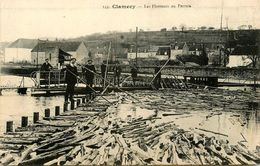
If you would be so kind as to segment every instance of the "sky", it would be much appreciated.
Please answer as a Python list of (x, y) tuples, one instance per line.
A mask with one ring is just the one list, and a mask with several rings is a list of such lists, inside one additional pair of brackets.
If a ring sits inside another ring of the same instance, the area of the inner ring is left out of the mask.
[[(223, 26), (226, 26), (227, 22), (229, 27), (235, 29), (240, 25), (251, 25), (255, 28), (260, 29), (260, 0), (171, 0), (0, 0), (0, 42), (5, 41), (13, 41), (19, 38), (72, 38), (97, 33), (105, 33), (109, 31), (124, 31), (135, 30), (135, 27), (145, 30), (159, 30), (163, 28), (171, 29), (173, 26), (178, 27), (183, 24), (188, 27), (211, 26), (219, 28), (221, 20), (221, 7), (223, 1)], [(113, 5), (132, 5), (137, 6), (133, 9), (124, 9), (112, 8)], [(169, 6), (168, 8), (144, 8), (144, 6), (160, 5)], [(191, 6), (192, 7), (178, 7), (179, 4)], [(106, 6), (110, 7), (107, 10)]]

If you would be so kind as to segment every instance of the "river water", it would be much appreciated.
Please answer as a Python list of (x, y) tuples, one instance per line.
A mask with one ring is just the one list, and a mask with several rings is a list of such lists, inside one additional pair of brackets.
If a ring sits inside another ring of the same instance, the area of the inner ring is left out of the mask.
[[(185, 129), (189, 130), (196, 127), (205, 129), (215, 131), (226, 134), (230, 134), (229, 136), (233, 141), (243, 140), (243, 136), (245, 137), (250, 145), (254, 149), (256, 145), (260, 145), (260, 110), (248, 110), (238, 111), (234, 113), (247, 120), (246, 125), (242, 125), (235, 121), (240, 118), (235, 119), (233, 110), (223, 111), (220, 112), (223, 114), (212, 116), (209, 120), (204, 118), (209, 115), (209, 111), (207, 109), (203, 109), (203, 103), (197, 103), (189, 102), (189, 96), (185, 102), (189, 103), (188, 104), (187, 108), (180, 107), (180, 109), (185, 109), (190, 112), (188, 115), (180, 116), (173, 117), (173, 116), (166, 117), (162, 119), (165, 122), (169, 121), (174, 119), (176, 123)], [(10, 120), (14, 121), (15, 128), (21, 125), (21, 116), (29, 116), (29, 123), (32, 123), (32, 118), (33, 112), (39, 112), (41, 117), (43, 116), (45, 108), (49, 108), (54, 111), (55, 106), (63, 106), (64, 98), (63, 96), (44, 97), (32, 97), (29, 90), (27, 95), (18, 95), (15, 90), (3, 90), (2, 94), (3, 94), (0, 98), (0, 133), (5, 132), (6, 125), (6, 121)], [(119, 106), (119, 115), (125, 118), (129, 115), (136, 116), (149, 115), (153, 113), (151, 110), (139, 107), (136, 107), (135, 115), (132, 115), (134, 111), (130, 111), (130, 107), (129, 104)], [(0, 75), (0, 87), (9, 86), (20, 86), (21, 77), (14, 76)], [(33, 81), (28, 78), (25, 78), (25, 87), (33, 86)], [(176, 95), (175, 100), (166, 102), (175, 102), (175, 105), (180, 106), (182, 105), (182, 101), (180, 101)], [(193, 105), (202, 107), (200, 111), (193, 111)], [(260, 97), (260, 89), (257, 89), (256, 95), (259, 103)], [(229, 90), (234, 90), (239, 88), (236, 87), (234, 88), (228, 87)], [(246, 90), (248, 92), (252, 91), (252, 89), (248, 87)], [(163, 107), (164, 103), (161, 103), (161, 107)], [(151, 95), (148, 100), (152, 99)], [(51, 111), (51, 115), (55, 112)], [(245, 86), (240, 89), (245, 89)], [(134, 95), (138, 95), (138, 91), (137, 93)], [(233, 121), (235, 124), (232, 125)], [(223, 108), (219, 109), (223, 110)]]
[[(0, 96), (0, 133), (1, 133), (5, 132), (6, 122), (10, 120), (15, 122), (14, 123), (15, 128), (16, 127), (21, 125), (21, 116), (28, 116), (29, 123), (33, 122), (32, 121), (33, 112), (39, 112), (41, 117), (44, 115), (44, 110), (47, 108), (51, 108), (49, 109), (54, 110), (55, 106), (62, 106), (64, 101), (64, 97), (63, 96), (41, 97), (34, 97), (30, 95), (31, 92), (29, 88), (26, 95), (19, 95), (16, 90), (12, 89), (13, 90), (3, 90), (2, 92), (2, 96)], [(19, 86), (22, 79), (22, 77), (14, 76), (1, 75), (0, 78), (0, 87), (15, 87)], [(24, 85), (24, 87), (31, 87), (34, 85), (33, 81), (29, 78), (25, 78)], [(51, 111), (51, 115), (54, 114), (54, 111)]]

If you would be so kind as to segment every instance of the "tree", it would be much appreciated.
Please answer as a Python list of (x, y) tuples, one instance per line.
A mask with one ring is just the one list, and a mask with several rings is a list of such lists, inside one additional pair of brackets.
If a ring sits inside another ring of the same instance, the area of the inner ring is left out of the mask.
[(177, 30), (177, 27), (173, 26), (175, 27), (172, 27), (172, 30), (175, 31)]
[(249, 55), (247, 56), (252, 62), (252, 67), (255, 68), (256, 68), (256, 66), (258, 62), (260, 59), (258, 55)]
[(166, 28), (163, 28), (159, 31), (164, 32), (168, 31), (167, 30)]
[(247, 57), (249, 59), (252, 61), (252, 67), (255, 68), (256, 68), (256, 66), (258, 62), (260, 59), (260, 57), (259, 57), (257, 49), (258, 49), (256, 45), (248, 45), (247, 47), (248, 51), (246, 52), (248, 52)]
[(180, 27), (181, 31), (187, 30), (185, 29), (187, 28), (185, 24), (180, 24)]
[(200, 29), (202, 30), (206, 30), (208, 28), (205, 26), (201, 26)]

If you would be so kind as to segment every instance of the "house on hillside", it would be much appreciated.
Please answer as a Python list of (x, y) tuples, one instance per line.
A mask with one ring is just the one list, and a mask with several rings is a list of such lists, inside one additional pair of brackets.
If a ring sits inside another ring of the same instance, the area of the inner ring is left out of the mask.
[(228, 62), (227, 67), (231, 67), (246, 66), (250, 65), (252, 62), (252, 60), (248, 57), (250, 56), (257, 55), (257, 47), (255, 46), (243, 46), (237, 45), (239, 46), (236, 46), (229, 56), (229, 64)]
[(72, 55), (64, 51), (57, 47), (50, 47), (45, 50), (45, 56), (40, 56), (42, 55), (38, 54), (38, 64), (40, 64), (40, 65), (45, 62), (46, 57), (47, 58), (49, 59), (49, 63), (55, 68), (59, 68), (59, 66), (66, 63), (66, 61), (70, 61), (70, 60), (72, 56)]
[(155, 59), (162, 60), (166, 60), (170, 58), (171, 54), (171, 46), (159, 46), (155, 57), (157, 58)]
[(201, 45), (193, 43), (191, 44), (187, 44), (186, 41), (182, 47), (182, 55), (195, 55), (199, 56), (202, 52), (202, 50), (203, 50)]
[(187, 53), (188, 51), (188, 47), (186, 43), (178, 43), (176, 42), (175, 44), (171, 45), (171, 58), (172, 60), (176, 60), (177, 56), (179, 55), (183, 55), (185, 50)]
[[(158, 50), (158, 46), (149, 46), (151, 47), (138, 48), (137, 57), (137, 58), (142, 59), (148, 59), (156, 56), (156, 54)], [(136, 53), (137, 52), (133, 51), (133, 49), (129, 49), (131, 50), (127, 53), (127, 59), (130, 60), (135, 59), (136, 57)]]
[(76, 58), (79, 63), (86, 63), (88, 59), (93, 59), (91, 60), (95, 61), (95, 57), (89, 52), (84, 42), (77, 42), (57, 41), (41, 41), (35, 46), (31, 52), (31, 58), (32, 64), (37, 65), (44, 63), (45, 59), (48, 58), (53, 66), (58, 66), (59, 61), (59, 57), (63, 57), (60, 55), (65, 55), (65, 59), (72, 58)]
[(37, 44), (37, 40), (31, 39), (17, 39), (17, 40), (11, 43), (5, 48), (4, 53), (4, 62), (7, 63), (21, 63), (19, 62), (27, 63), (31, 63), (31, 51)]

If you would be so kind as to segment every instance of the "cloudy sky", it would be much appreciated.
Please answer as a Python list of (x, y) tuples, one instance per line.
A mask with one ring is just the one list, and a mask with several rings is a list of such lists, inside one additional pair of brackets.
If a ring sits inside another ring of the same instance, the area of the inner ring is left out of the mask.
[[(220, 27), (221, 6), (222, 0), (136, 0), (0, 0), (0, 41), (12, 41), (18, 38), (42, 38), (47, 37), (56, 38), (71, 38), (99, 32), (103, 33), (114, 30), (121, 31), (129, 31), (137, 26), (142, 29), (147, 30), (159, 30), (162, 28), (170, 28), (174, 26), (179, 27), (180, 24), (184, 24), (189, 27), (208, 26)], [(240, 25), (247, 24), (253, 25), (254, 28), (260, 28), (260, 0), (223, 0), (223, 27), (228, 22), (229, 27), (236, 28)], [(136, 5), (135, 9), (120, 9), (112, 8), (113, 5)], [(144, 8), (144, 5), (161, 5), (176, 6), (176, 8)], [(179, 8), (177, 4), (184, 5), (189, 5), (192, 7), (184, 8)], [(109, 9), (103, 7), (108, 5)]]

